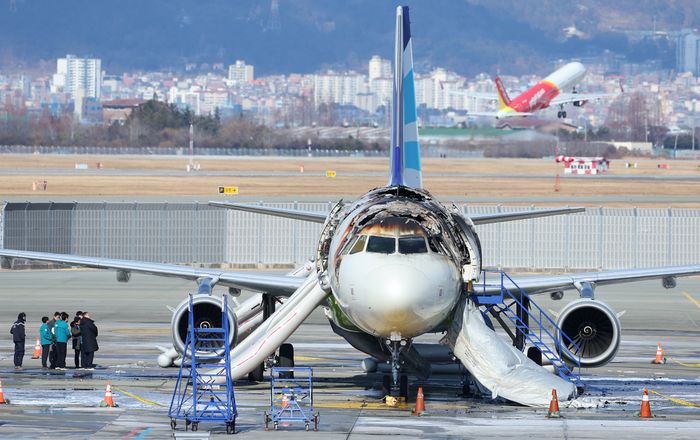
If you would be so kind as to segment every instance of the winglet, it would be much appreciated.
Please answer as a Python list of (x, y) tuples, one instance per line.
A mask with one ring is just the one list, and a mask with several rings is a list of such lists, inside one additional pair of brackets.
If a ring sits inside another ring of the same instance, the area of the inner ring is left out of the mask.
[(420, 148), (418, 138), (417, 119), (412, 50), (412, 42), (408, 7), (404, 6), (397, 7), (393, 92), (390, 162), (390, 173), (389, 186), (402, 185), (418, 188), (422, 188), (422, 178), (420, 158)]
[(507, 109), (510, 105), (511, 101), (506, 90), (505, 86), (504, 86), (500, 77), (495, 77), (495, 83), (497, 90), (498, 94), (499, 108), (501, 110)]

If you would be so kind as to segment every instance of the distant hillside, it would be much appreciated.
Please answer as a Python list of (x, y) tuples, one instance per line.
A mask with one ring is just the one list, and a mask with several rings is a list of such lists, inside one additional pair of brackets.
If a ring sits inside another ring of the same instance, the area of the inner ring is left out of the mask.
[[(374, 54), (390, 57), (392, 50), (395, 1), (359, 0), (334, 1), (316, 0), (279, 0), (278, 16), (272, 13), (269, 0), (123, 0), (116, 2), (85, 0), (15, 0), (16, 9), (11, 11), (5, 1), (0, 11), (0, 67), (13, 68), (19, 63), (35, 63), (72, 53), (100, 57), (107, 71), (118, 72), (127, 69), (181, 69), (187, 63), (230, 63), (239, 58), (256, 65), (256, 73), (311, 72), (328, 67), (365, 69), (367, 60)], [(551, 69), (548, 60), (598, 54), (606, 49), (627, 55), (636, 61), (660, 58), (667, 64), (673, 64), (673, 48), (663, 42), (630, 44), (619, 29), (650, 29), (655, 17), (657, 29), (672, 29), (700, 25), (700, 3), (696, 0), (678, 0), (667, 2), (621, 0), (609, 5), (601, 0), (523, 2), (515, 0), (434, 0), (401, 2), (410, 4), (415, 40), (415, 59), (419, 70), (442, 65), (464, 74), (497, 71), (515, 74), (530, 72), (542, 74)], [(562, 28), (572, 26), (586, 35), (579, 38), (563, 39)]]

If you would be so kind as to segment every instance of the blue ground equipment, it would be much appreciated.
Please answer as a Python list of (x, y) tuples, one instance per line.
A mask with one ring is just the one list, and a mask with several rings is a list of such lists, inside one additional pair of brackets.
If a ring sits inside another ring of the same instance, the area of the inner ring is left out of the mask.
[[(514, 326), (514, 335), (517, 341), (516, 346), (521, 350), (526, 340), (541, 353), (541, 359), (549, 361), (560, 377), (573, 383), (578, 387), (584, 387), (580, 377), (581, 362), (580, 357), (580, 346), (561, 330), (550, 316), (538, 305), (531, 298), (526, 292), (517, 285), (509, 275), (500, 270), (483, 270), (480, 282), (474, 286), (471, 298), (476, 304), (486, 307), (482, 312), (486, 320), (490, 315), (502, 323), (508, 321)], [(563, 359), (561, 354), (565, 351), (576, 354), (575, 358), (569, 360), (569, 364)], [(488, 295), (484, 293), (493, 286), (500, 287), (499, 295)], [(487, 282), (487, 274), (491, 274), (491, 283)]]
[(225, 423), (227, 434), (235, 433), (235, 422), (237, 411), (231, 374), (229, 330), (228, 305), (226, 294), (222, 299), (222, 309), (221, 328), (195, 328), (195, 318), (193, 312), (193, 295), (189, 294), (188, 330), (183, 357), (169, 410), (172, 429), (176, 427), (176, 419), (185, 420), (185, 431), (191, 425), (192, 431), (197, 431), (200, 422)]
[(313, 414), (313, 373), (312, 368), (292, 368), (272, 367), (271, 372), (270, 413), (265, 412), (265, 430), (269, 429), (269, 423), (272, 422), (274, 430), (278, 429), (280, 423), (295, 422), (304, 422), (307, 432), (312, 422), (314, 431), (318, 431), (319, 413)]

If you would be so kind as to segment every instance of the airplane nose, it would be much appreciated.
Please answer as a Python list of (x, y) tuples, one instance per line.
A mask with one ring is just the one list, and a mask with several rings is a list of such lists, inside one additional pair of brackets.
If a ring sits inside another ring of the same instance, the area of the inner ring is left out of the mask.
[(429, 281), (425, 274), (414, 266), (396, 264), (383, 267), (370, 272), (366, 278), (365, 286), (369, 307), (377, 318), (391, 325), (398, 325), (404, 323), (408, 320), (414, 320), (419, 317), (425, 301), (430, 301), (430, 286)]

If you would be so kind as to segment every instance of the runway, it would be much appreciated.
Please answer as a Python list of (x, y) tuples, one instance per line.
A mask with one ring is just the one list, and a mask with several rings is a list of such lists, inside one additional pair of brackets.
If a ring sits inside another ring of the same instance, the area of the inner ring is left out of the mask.
[[(599, 409), (562, 409), (564, 419), (546, 420), (546, 410), (519, 407), (482, 398), (460, 396), (461, 386), (458, 376), (435, 376), (425, 386), (427, 417), (413, 418), (408, 407), (393, 409), (381, 405), (380, 375), (366, 375), (359, 366), (364, 355), (332, 333), (320, 309), (315, 312), (292, 337), (298, 366), (314, 367), (316, 407), (321, 414), (320, 433), (306, 433), (301, 424), (284, 427), (286, 434), (263, 431), (263, 413), (269, 406), (269, 383), (253, 384), (240, 380), (236, 385), (238, 438), (277, 438), (284, 435), (294, 438), (374, 438), (391, 434), (395, 438), (519, 438), (536, 436), (546, 438), (696, 438), (700, 428), (700, 408), (679, 405), (653, 394), (650, 399), (655, 420), (639, 420), (632, 415), (639, 409), (643, 387), (674, 398), (700, 404), (700, 368), (682, 365), (700, 364), (700, 279), (679, 279), (677, 288), (665, 291), (657, 281), (598, 288), (595, 295), (622, 313), (623, 338), (617, 358), (605, 367), (583, 371), (587, 395), (603, 404)], [(114, 272), (69, 269), (58, 271), (0, 271), (0, 328), (7, 329), (20, 310), (28, 315), (26, 370), (16, 374), (12, 367), (12, 344), (7, 333), (0, 344), (0, 373), (5, 395), (13, 404), (0, 407), (0, 438), (163, 438), (172, 436), (167, 411), (177, 371), (156, 367), (157, 345), (169, 345), (170, 312), (165, 306), (174, 306), (196, 287), (192, 282), (134, 274), (129, 284), (117, 283)], [(30, 359), (41, 316), (64, 310), (71, 314), (78, 310), (89, 310), (100, 330), (100, 348), (95, 360), (101, 367), (90, 374), (77, 370), (47, 373), (41, 370), (39, 361)], [(108, 381), (115, 387), (114, 397), (120, 408), (98, 408)], [(558, 303), (546, 297), (536, 299), (544, 309), (556, 311), (577, 296), (570, 292)], [(662, 344), (670, 361), (666, 366), (651, 364), (658, 341)], [(211, 430), (212, 438), (226, 438), (224, 426), (201, 424), (199, 433)], [(148, 404), (128, 396), (127, 392), (156, 404)], [(441, 335), (434, 335), (425, 339), (436, 340)]]

